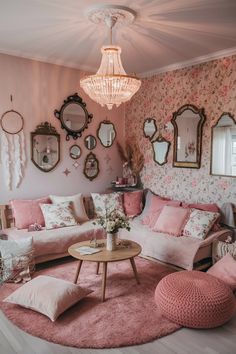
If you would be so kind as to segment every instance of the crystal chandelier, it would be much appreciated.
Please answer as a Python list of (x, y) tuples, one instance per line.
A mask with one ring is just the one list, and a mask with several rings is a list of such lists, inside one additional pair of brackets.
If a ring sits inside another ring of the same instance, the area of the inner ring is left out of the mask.
[(122, 6), (116, 5), (115, 7), (111, 5), (105, 5), (89, 12), (89, 19), (97, 24), (104, 22), (110, 28), (110, 45), (102, 47), (101, 51), (102, 53), (102, 58), (100, 66), (96, 74), (88, 76), (80, 80), (80, 84), (86, 94), (88, 94), (90, 98), (102, 106), (106, 106), (110, 111), (115, 104), (118, 108), (120, 104), (130, 100), (133, 95), (138, 91), (141, 85), (141, 81), (134, 75), (127, 75), (123, 67), (120, 56), (121, 54), (121, 48), (112, 44), (112, 29), (118, 21), (126, 24), (133, 21), (135, 14), (132, 10)]

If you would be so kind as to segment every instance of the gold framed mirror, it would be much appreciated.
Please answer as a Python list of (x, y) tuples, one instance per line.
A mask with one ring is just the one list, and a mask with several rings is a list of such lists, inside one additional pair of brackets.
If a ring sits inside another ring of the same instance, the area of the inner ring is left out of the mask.
[(97, 136), (103, 146), (107, 148), (111, 147), (116, 137), (116, 131), (113, 123), (107, 120), (103, 120), (99, 125), (97, 132)]
[(92, 150), (96, 147), (97, 143), (97, 141), (95, 137), (96, 136), (90, 135), (89, 135), (85, 137), (84, 142), (85, 146), (88, 150)]
[(153, 154), (153, 158), (156, 163), (161, 166), (167, 163), (167, 158), (171, 143), (161, 136), (159, 136), (156, 140), (152, 142)]
[(70, 157), (73, 159), (77, 159), (80, 158), (80, 157), (82, 153), (81, 148), (80, 149), (79, 145), (75, 144), (71, 146), (69, 150)]
[(157, 131), (156, 120), (153, 118), (146, 118), (143, 125), (143, 130), (144, 136), (145, 138), (149, 138), (149, 140), (153, 140), (152, 139), (155, 135)]
[(86, 157), (84, 164), (84, 173), (85, 177), (89, 179), (91, 181), (97, 177), (99, 173), (99, 162), (94, 153), (90, 152)]

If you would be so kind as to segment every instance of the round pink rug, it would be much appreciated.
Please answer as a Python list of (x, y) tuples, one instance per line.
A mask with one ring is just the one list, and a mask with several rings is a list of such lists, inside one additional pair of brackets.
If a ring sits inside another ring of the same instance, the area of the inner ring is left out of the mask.
[[(105, 303), (100, 303), (101, 287), (101, 274), (95, 275), (96, 264), (89, 262), (84, 262), (80, 274), (79, 285), (93, 290), (94, 292), (60, 316), (57, 321), (53, 323), (45, 316), (31, 310), (0, 301), (0, 307), (6, 316), (18, 327), (30, 334), (52, 342), (67, 346), (82, 348), (108, 348), (140, 344), (148, 342), (176, 331), (181, 327), (161, 316), (160, 312), (155, 303), (154, 294), (157, 283), (165, 276), (174, 271), (165, 266), (136, 256), (136, 264), (141, 284), (137, 284), (129, 261), (108, 264), (108, 273), (106, 293), (106, 299)], [(33, 277), (42, 274), (73, 281), (77, 264), (75, 260), (68, 259), (66, 262), (56, 263), (51, 262), (50, 266), (37, 271)], [(20, 285), (13, 284), (5, 284), (1, 287), (0, 300), (4, 299)]]

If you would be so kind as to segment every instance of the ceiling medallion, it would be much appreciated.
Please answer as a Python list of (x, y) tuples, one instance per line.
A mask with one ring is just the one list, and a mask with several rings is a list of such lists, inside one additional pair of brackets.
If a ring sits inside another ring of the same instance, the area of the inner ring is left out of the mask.
[(88, 94), (91, 99), (103, 106), (107, 106), (108, 109), (112, 109), (113, 105), (119, 106), (120, 104), (129, 100), (139, 89), (141, 85), (141, 81), (134, 75), (127, 75), (123, 67), (120, 56), (121, 52), (121, 48), (112, 44), (112, 29), (116, 24), (123, 25), (128, 25), (134, 21), (136, 14), (133, 10), (123, 6), (117, 5), (104, 5), (94, 7), (87, 12), (87, 16), (90, 21), (96, 24), (106, 24), (110, 31), (110, 45), (104, 46), (101, 48), (102, 58), (100, 66), (96, 74), (88, 76), (80, 80), (80, 84), (86, 94)]

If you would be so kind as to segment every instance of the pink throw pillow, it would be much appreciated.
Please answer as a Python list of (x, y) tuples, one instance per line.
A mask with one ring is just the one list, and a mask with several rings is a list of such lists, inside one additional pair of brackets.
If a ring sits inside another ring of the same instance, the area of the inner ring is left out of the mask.
[(142, 202), (143, 192), (141, 189), (140, 191), (126, 192), (124, 194), (124, 208), (125, 214), (129, 217), (134, 217), (138, 215), (142, 212)]
[(211, 267), (208, 269), (207, 273), (221, 280), (226, 284), (234, 291), (236, 290), (236, 260), (228, 253)]
[(50, 198), (46, 197), (34, 200), (13, 200), (10, 202), (12, 210), (13, 210), (13, 214), (15, 221), (15, 226), (19, 229), (23, 229), (27, 228), (31, 225), (36, 223), (42, 226), (45, 226), (45, 223), (43, 215), (39, 204), (49, 204), (51, 203)]
[(187, 208), (200, 209), (198, 210), (213, 212), (219, 212), (219, 208), (216, 203), (208, 204), (194, 203), (190, 204), (182, 202), (182, 207)]
[(188, 219), (190, 212), (190, 210), (185, 208), (179, 207), (169, 206), (165, 206), (161, 212), (157, 220), (153, 229), (153, 231), (155, 231), (169, 234), (175, 236), (181, 236), (182, 230), (184, 226)]

